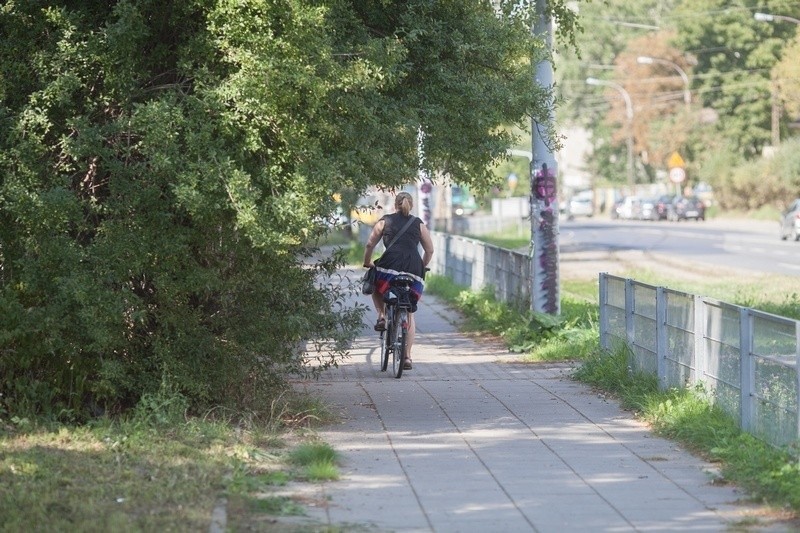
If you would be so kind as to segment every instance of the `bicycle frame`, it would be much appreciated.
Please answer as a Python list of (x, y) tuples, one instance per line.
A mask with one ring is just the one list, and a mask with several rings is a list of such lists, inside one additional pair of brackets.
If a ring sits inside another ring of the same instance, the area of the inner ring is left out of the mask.
[(408, 315), (414, 307), (414, 297), (411, 289), (413, 278), (402, 274), (395, 277), (392, 281), (389, 289), (384, 295), (384, 300), (386, 307), (386, 329), (381, 335), (381, 371), (387, 371), (389, 355), (392, 354), (392, 367), (394, 376), (399, 379), (402, 375), (404, 362), (406, 357), (408, 328)]

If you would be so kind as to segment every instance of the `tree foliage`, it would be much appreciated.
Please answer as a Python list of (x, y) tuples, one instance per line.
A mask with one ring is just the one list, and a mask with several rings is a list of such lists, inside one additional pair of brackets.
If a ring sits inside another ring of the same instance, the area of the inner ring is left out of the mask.
[(781, 103), (790, 120), (797, 122), (800, 118), (800, 31), (792, 41), (788, 42), (783, 52), (782, 58), (774, 67), (772, 73), (772, 79)]
[[(773, 110), (779, 111), (779, 128), (783, 139), (793, 132), (786, 126), (796, 117), (795, 108), (797, 50), (795, 46), (798, 25), (788, 20), (760, 21), (753, 16), (757, 11), (798, 19), (800, 12), (797, 2), (786, 0), (658, 0), (632, 3), (621, 0), (581, 6), (580, 22), (588, 31), (577, 38), (580, 57), (564, 54), (561, 85), (563, 97), (576, 105), (561, 118), (579, 121), (592, 129), (598, 147), (591, 162), (594, 172), (622, 183), (625, 175), (619, 170), (619, 160), (624, 160), (625, 108), (617, 91), (585, 86), (589, 76), (616, 82), (629, 92), (634, 108), (634, 134), (638, 183), (652, 183), (658, 170), (664, 170), (670, 153), (677, 150), (687, 162), (690, 180), (709, 179), (719, 187), (728, 182), (708, 170), (721, 168), (717, 156), (722, 154), (737, 161), (757, 160), (773, 142)], [(688, 75), (692, 106), (687, 110), (681, 97), (683, 84), (676, 69), (668, 63), (678, 66)], [(660, 59), (650, 64), (637, 64), (639, 55)], [(777, 197), (762, 197), (762, 201), (773, 202)]]
[[(501, 159), (512, 139), (507, 126), (543, 114), (548, 92), (531, 84), (530, 59), (545, 57), (546, 47), (529, 33), (533, 7), (511, 2), (344, 0), (87, 0), (83, 2), (12, 0), (0, 5), (0, 260), (0, 410), (29, 410), (66, 418), (124, 409), (167, 383), (197, 409), (215, 404), (249, 409), (289, 372), (307, 369), (302, 343), (310, 341), (324, 366), (339, 361), (360, 324), (361, 310), (344, 307), (346, 288), (319, 285), (320, 273), (331, 273), (341, 262), (313, 260), (314, 246), (334, 205), (333, 192), (363, 190), (369, 185), (396, 187), (414, 180), (417, 172), (417, 134), (426, 131), (426, 163), (463, 183), (479, 186), (488, 178), (487, 163)], [(574, 23), (560, 1), (550, 9), (563, 15), (566, 37)]]

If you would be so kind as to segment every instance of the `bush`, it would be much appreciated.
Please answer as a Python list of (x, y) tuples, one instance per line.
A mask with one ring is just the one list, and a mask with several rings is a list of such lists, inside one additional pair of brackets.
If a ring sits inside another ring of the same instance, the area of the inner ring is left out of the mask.
[(755, 211), (769, 207), (773, 207), (773, 212), (785, 208), (788, 203), (800, 195), (800, 140), (793, 139), (787, 141), (778, 149), (773, 157), (735, 165), (717, 164), (712, 160), (703, 171), (703, 175), (711, 170), (718, 173), (710, 182), (715, 184), (715, 197), (724, 209)]
[[(360, 323), (360, 311), (343, 309), (347, 287), (318, 285), (320, 274), (333, 271), (343, 260), (314, 261), (312, 245), (325, 230), (316, 217), (331, 210), (330, 188), (317, 172), (311, 184), (293, 153), (301, 139), (254, 119), (261, 114), (248, 107), (261, 98), (249, 91), (265, 89), (233, 74), (239, 67), (215, 63), (225, 54), (211, 51), (217, 40), (209, 31), (228, 32), (230, 47), (252, 36), (248, 25), (224, 26), (229, 17), (252, 20), (237, 12), (182, 4), (165, 15), (162, 7), (148, 2), (88, 2), (71, 10), (23, 2), (0, 9), (0, 35), (16, 44), (5, 47), (1, 59), (3, 100), (0, 114), (0, 254), (0, 412), (33, 414), (72, 420), (129, 409), (145, 398), (152, 404), (166, 380), (170, 391), (197, 412), (213, 405), (233, 405), (243, 410), (280, 391), (287, 373), (305, 371), (305, 341), (323, 349), (318, 364), (333, 365)], [(293, 105), (286, 101), (271, 117), (288, 128), (316, 103), (306, 101)], [(297, 33), (282, 44), (306, 46), (315, 29)]]

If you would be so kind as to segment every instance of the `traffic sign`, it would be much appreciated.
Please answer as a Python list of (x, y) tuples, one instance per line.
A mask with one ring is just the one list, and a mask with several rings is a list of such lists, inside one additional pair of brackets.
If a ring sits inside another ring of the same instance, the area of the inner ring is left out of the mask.
[(669, 178), (671, 182), (678, 184), (683, 182), (686, 178), (686, 173), (683, 167), (675, 167), (670, 169), (669, 174)]
[(685, 163), (682, 157), (677, 152), (673, 152), (670, 157), (667, 165), (670, 170), (676, 168), (685, 168)]

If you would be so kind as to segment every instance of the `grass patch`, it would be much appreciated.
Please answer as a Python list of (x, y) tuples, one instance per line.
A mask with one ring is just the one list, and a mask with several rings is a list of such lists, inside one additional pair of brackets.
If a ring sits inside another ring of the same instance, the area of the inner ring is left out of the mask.
[(250, 498), (246, 499), (249, 509), (253, 512), (276, 516), (301, 516), (305, 514), (305, 510), (301, 505), (290, 498), (285, 496), (271, 496), (262, 498)]
[(468, 236), (471, 238), (509, 250), (517, 250), (530, 247), (530, 238), (527, 236), (493, 235), (486, 235), (484, 236)]
[(773, 206), (765, 205), (756, 209), (747, 211), (741, 210), (728, 210), (721, 212), (715, 213), (715, 216), (722, 219), (728, 218), (739, 219), (746, 219), (772, 221), (779, 222), (781, 215), (781, 211)]
[(319, 442), (312, 442), (302, 444), (291, 453), (289, 457), (291, 464), (300, 467), (303, 477), (310, 481), (320, 481), (335, 480), (339, 478), (339, 473), (336, 464), (338, 460), (338, 454), (328, 444)]
[(552, 361), (582, 359), (598, 349), (599, 343), (597, 323), (598, 315), (596, 300), (583, 297), (591, 284), (577, 283), (573, 293), (562, 296), (561, 315), (557, 317), (551, 315), (526, 311), (518, 311), (495, 299), (490, 287), (477, 293), (455, 284), (448, 278), (432, 274), (426, 281), (426, 290), (442, 299), (461, 312), (465, 319), (462, 326), (466, 331), (489, 333), (501, 337), (510, 351), (523, 354), (522, 359), (526, 361)]
[(635, 411), (640, 418), (650, 423), (657, 434), (680, 442), (693, 451), (721, 465), (721, 474), (725, 480), (745, 489), (753, 500), (795, 512), (800, 511), (800, 465), (790, 450), (777, 449), (751, 435), (740, 430), (733, 419), (707, 401), (705, 392), (701, 388), (658, 391), (657, 380), (652, 376), (632, 373), (629, 367), (629, 351), (625, 348), (606, 354), (596, 354), (586, 360), (574, 374), (575, 379), (610, 392), (619, 399), (623, 407)]
[[(251, 524), (263, 513), (296, 514), (301, 504), (281, 501), (277, 511), (269, 493), (293, 480), (331, 479), (331, 474), (300, 471), (289, 457), (313, 438), (313, 426), (332, 417), (319, 403), (307, 400), (309, 396), (284, 394), (264, 410), (270, 414), (262, 418), (216, 411), (199, 418), (184, 418), (179, 397), (166, 394), (146, 397), (127, 419), (101, 419), (82, 426), (55, 425), (43, 420), (0, 420), (0, 522), (3, 530), (82, 531), (178, 531), (208, 529), (211, 513), (222, 495), (229, 497), (237, 511), (229, 521), (234, 531), (238, 524)], [(314, 441), (315, 449), (323, 445)]]
[(466, 236), (470, 238), (509, 250), (516, 250), (530, 247), (530, 227), (525, 227), (524, 231), (519, 228), (513, 228), (503, 232), (477, 236)]
[(670, 288), (688, 293), (710, 297), (733, 304), (775, 314), (794, 319), (800, 319), (800, 277), (758, 274), (747, 277), (737, 276), (717, 276), (708, 281), (671, 278), (653, 271), (640, 269), (623, 273), (620, 277), (627, 277), (643, 283)]

